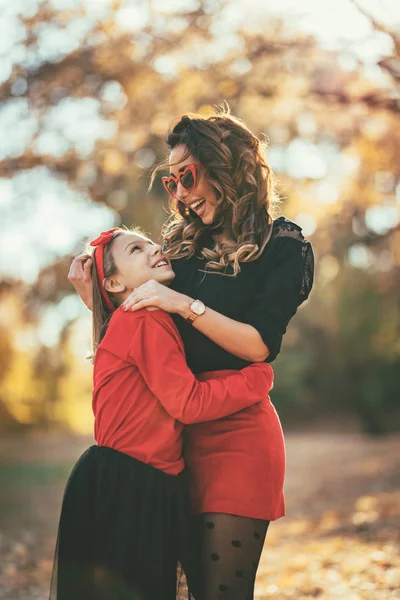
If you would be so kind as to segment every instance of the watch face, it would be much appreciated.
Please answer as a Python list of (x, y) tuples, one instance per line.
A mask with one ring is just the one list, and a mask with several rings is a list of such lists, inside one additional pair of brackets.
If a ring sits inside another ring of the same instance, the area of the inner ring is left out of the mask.
[(194, 300), (190, 306), (191, 310), (197, 315), (201, 315), (205, 312), (205, 308), (204, 304), (200, 301), (198, 300)]

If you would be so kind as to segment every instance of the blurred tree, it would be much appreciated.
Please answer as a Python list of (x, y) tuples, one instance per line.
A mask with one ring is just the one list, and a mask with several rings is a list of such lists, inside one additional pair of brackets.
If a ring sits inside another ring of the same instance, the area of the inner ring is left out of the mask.
[[(146, 192), (149, 172), (166, 151), (163, 140), (170, 121), (184, 111), (207, 112), (224, 98), (256, 134), (269, 136), (270, 146), (269, 158), (280, 179), (284, 213), (299, 220), (311, 236), (319, 260), (314, 293), (289, 330), (277, 368), (281, 374), (274, 397), (282, 412), (297, 419), (301, 416), (352, 410), (368, 432), (380, 432), (391, 424), (383, 412), (393, 410), (399, 389), (399, 291), (400, 237), (398, 213), (400, 133), (399, 114), (399, 35), (368, 15), (356, 2), (352, 2), (370, 21), (372, 28), (392, 41), (393, 55), (378, 58), (373, 68), (367, 68), (358, 57), (322, 48), (312, 36), (303, 34), (292, 22), (268, 18), (261, 34), (242, 27), (230, 28), (225, 15), (230, 2), (201, 0), (175, 11), (154, 2), (126, 3), (118, 0), (97, 15), (82, 4), (77, 8), (55, 8), (52, 2), (39, 2), (36, 11), (19, 14), (20, 59), (15, 59), (8, 79), (0, 85), (0, 112), (13, 106), (23, 125), (29, 120), (31, 131), (21, 148), (0, 157), (0, 177), (7, 178), (42, 167), (95, 202), (109, 207), (123, 224), (137, 223), (156, 238), (165, 217), (165, 195), (158, 181), (150, 194)], [(37, 396), (30, 403), (32, 421), (49, 420), (64, 399), (69, 335), (52, 348), (38, 346), (30, 374)], [(44, 311), (72, 291), (66, 279), (71, 255), (48, 264), (24, 296), (22, 320), (36, 327)], [(13, 342), (13, 332), (0, 333), (0, 351), (8, 356), (7, 372), (18, 378), (17, 358), (8, 348)], [(9, 294), (19, 295), (20, 284), (16, 282)]]

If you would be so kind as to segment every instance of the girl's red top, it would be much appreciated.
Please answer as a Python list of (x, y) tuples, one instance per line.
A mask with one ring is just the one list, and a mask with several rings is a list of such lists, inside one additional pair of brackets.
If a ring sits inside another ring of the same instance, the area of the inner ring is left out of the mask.
[(220, 419), (266, 399), (273, 384), (273, 372), (271, 367), (265, 363), (252, 365), (240, 371), (216, 371), (208, 375), (207, 380), (200, 382), (187, 366), (182, 339), (170, 315), (162, 310), (149, 311), (144, 309), (131, 313), (117, 309), (112, 315), (106, 334), (97, 349), (94, 364), (94, 386), (92, 406), (95, 418), (94, 433), (98, 445), (111, 447), (170, 474), (177, 475), (184, 467), (182, 452), (182, 430), (184, 424), (191, 424)]

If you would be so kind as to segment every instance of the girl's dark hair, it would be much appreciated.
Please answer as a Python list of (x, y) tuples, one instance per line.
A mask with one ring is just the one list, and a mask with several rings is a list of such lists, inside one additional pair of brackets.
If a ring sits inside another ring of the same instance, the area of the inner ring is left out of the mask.
[[(265, 146), (247, 127), (241, 120), (232, 116), (228, 108), (224, 107), (211, 116), (191, 115), (187, 114), (181, 117), (169, 133), (166, 140), (170, 151), (179, 145), (184, 145), (187, 149), (187, 156), (191, 155), (205, 167), (208, 180), (217, 191), (217, 207), (214, 222), (211, 226), (204, 225), (199, 217), (180, 201), (170, 198), (170, 216), (163, 230), (166, 252), (171, 259), (191, 256), (197, 253), (207, 259), (206, 267), (220, 273), (224, 273), (228, 265), (232, 266), (235, 275), (240, 271), (240, 262), (247, 262), (255, 260), (261, 255), (271, 235), (273, 221), (270, 213), (274, 203), (278, 201), (275, 189), (274, 174), (264, 158)], [(213, 251), (203, 246), (204, 237), (207, 232), (219, 233), (227, 224), (230, 240), (217, 243)], [(167, 160), (156, 167), (151, 178), (151, 186), (158, 172), (171, 166)]]

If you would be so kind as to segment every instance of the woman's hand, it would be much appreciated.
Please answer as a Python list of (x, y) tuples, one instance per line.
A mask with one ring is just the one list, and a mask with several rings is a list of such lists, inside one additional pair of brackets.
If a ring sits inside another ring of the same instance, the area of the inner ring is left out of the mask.
[(135, 289), (122, 304), (123, 310), (135, 311), (147, 307), (155, 307), (166, 311), (170, 313), (176, 313), (182, 316), (189, 316), (190, 312), (190, 304), (192, 299), (185, 295), (170, 289), (154, 280), (151, 280)]
[(74, 259), (69, 270), (68, 279), (71, 283), (87, 307), (91, 310), (93, 309), (93, 298), (92, 285), (91, 268), (93, 261), (87, 254), (81, 254)]

